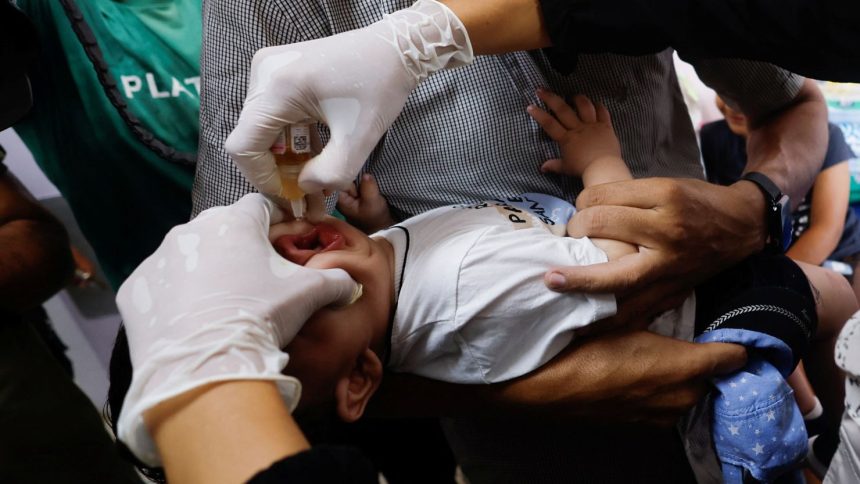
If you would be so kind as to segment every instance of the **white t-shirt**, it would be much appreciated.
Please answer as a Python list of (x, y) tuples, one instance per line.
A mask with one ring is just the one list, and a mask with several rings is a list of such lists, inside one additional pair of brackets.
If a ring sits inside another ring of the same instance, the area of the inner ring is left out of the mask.
[(391, 351), (388, 367), (393, 370), (456, 383), (491, 383), (515, 378), (540, 367), (571, 342), (574, 330), (615, 314), (615, 296), (577, 293), (559, 293), (549, 290), (542, 280), (549, 267), (588, 265), (607, 261), (606, 255), (586, 238), (578, 239), (553, 235), (549, 219), (499, 200), (468, 206), (444, 207), (427, 212), (376, 234), (391, 242), (395, 250), (397, 302), (391, 336)]

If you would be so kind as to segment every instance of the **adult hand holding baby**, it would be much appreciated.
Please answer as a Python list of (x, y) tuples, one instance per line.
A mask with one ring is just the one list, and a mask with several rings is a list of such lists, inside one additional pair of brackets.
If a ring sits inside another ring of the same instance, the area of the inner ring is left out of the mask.
[[(299, 184), (306, 193), (318, 193), (325, 189), (347, 189), (378, 142), (403, 108), (410, 93), (421, 80), (437, 70), (469, 64), (474, 56), (464, 26), (449, 8), (434, 0), (420, 0), (409, 8), (386, 15), (384, 19), (365, 28), (307, 42), (261, 49), (254, 55), (245, 103), (237, 125), (226, 141), (225, 147), (243, 174), (261, 193), (281, 197), (281, 181), (270, 148), (286, 125), (312, 120), (324, 123), (330, 128), (331, 138), (321, 153), (308, 162), (299, 178)], [(310, 213), (314, 218), (321, 213)]]
[(127, 331), (134, 374), (118, 424), (118, 435), (140, 459), (150, 465), (157, 464), (160, 459), (144, 422), (144, 413), (166, 401), (211, 383), (235, 380), (262, 380), (274, 382), (288, 407), (293, 408), (298, 401), (301, 386), (297, 380), (281, 374), (289, 356), (281, 350), (296, 334), (310, 315), (328, 304), (347, 304), (360, 293), (360, 288), (343, 270), (313, 270), (293, 264), (278, 255), (269, 241), (270, 226), (282, 220), (285, 214), (261, 194), (249, 194), (233, 205), (206, 210), (191, 222), (173, 228), (157, 250), (139, 266), (119, 289), (117, 303)]
[[(721, 187), (697, 180), (652, 178), (599, 185), (584, 190), (577, 200), (576, 224), (571, 224), (573, 237), (588, 236), (635, 242), (639, 247), (638, 253), (605, 264), (555, 269), (546, 277), (551, 289), (562, 290), (616, 293), (619, 299), (619, 314), (614, 317), (610, 325), (637, 323), (643, 328), (657, 315), (680, 304), (694, 285), (762, 248), (766, 237), (762, 221), (763, 199), (758, 193), (737, 192), (735, 187)], [(563, 277), (555, 284), (555, 273)]]

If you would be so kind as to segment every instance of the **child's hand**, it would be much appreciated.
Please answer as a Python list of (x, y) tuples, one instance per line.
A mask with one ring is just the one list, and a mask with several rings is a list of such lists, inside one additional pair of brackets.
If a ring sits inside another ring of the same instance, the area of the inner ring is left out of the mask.
[(388, 208), (387, 202), (381, 194), (375, 178), (369, 174), (363, 174), (359, 191), (354, 185), (349, 190), (339, 192), (337, 208), (346, 218), (348, 222), (369, 234), (388, 227), (394, 224)]
[(545, 90), (538, 90), (538, 96), (550, 109), (555, 116), (534, 105), (528, 106), (527, 111), (552, 139), (558, 143), (561, 151), (562, 159), (547, 160), (541, 167), (541, 171), (580, 176), (590, 164), (601, 158), (608, 157), (621, 158), (620, 145), (612, 127), (609, 112), (602, 104), (594, 105), (586, 96), (578, 95), (574, 97), (575, 111), (560, 96)]

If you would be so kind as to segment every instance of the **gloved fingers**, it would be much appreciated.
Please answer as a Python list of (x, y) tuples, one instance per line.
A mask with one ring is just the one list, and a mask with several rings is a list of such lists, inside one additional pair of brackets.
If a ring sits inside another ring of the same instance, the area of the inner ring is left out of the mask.
[[(299, 185), (305, 193), (318, 193), (324, 190), (347, 190), (370, 152), (369, 150), (360, 158), (359, 148), (354, 146), (351, 154), (349, 146), (344, 146), (345, 142), (332, 139), (325, 147), (322, 152), (307, 163), (299, 176)], [(359, 165), (353, 168), (355, 164)]]
[(260, 191), (269, 195), (280, 196), (282, 187), (280, 177), (272, 154), (270, 149), (289, 122), (282, 117), (268, 113), (274, 107), (262, 100), (257, 100), (246, 104), (236, 126), (225, 141), (225, 150), (231, 157), (240, 171), (250, 183)]
[[(284, 287), (282, 294), (289, 295), (277, 307), (273, 315), (279, 344), (283, 347), (289, 344), (307, 320), (319, 309), (329, 306), (343, 306), (353, 303), (361, 297), (363, 286), (355, 281), (343, 269), (313, 269), (300, 266), (278, 256), (277, 266), (272, 266), (273, 272)], [(302, 281), (302, 289), (297, 291), (296, 286), (297, 281)]]
[(302, 219), (303, 220), (289, 220), (277, 224), (273, 224), (270, 228), (268, 237), (270, 242), (273, 242), (283, 235), (301, 235), (309, 233), (313, 230), (314, 226), (306, 220)]
[(260, 227), (264, 233), (268, 233), (270, 226), (280, 222), (285, 218), (284, 212), (269, 198), (260, 193), (251, 193), (244, 196), (233, 204), (231, 211), (243, 215)]
[(393, 112), (394, 116), (387, 117), (375, 106), (364, 105), (356, 98), (336, 98), (320, 101), (321, 114), (326, 120), (331, 132), (331, 138), (320, 154), (308, 162), (300, 175), (299, 182), (302, 189), (309, 193), (326, 189), (343, 190), (348, 189), (377, 144), (389, 127), (394, 118), (402, 109), (409, 91), (405, 91), (398, 106), (397, 95), (382, 101), (387, 102), (386, 110)]
[(321, 193), (306, 194), (306, 213), (305, 215), (308, 220), (313, 223), (317, 223), (323, 220), (327, 213), (326, 208), (326, 197)]

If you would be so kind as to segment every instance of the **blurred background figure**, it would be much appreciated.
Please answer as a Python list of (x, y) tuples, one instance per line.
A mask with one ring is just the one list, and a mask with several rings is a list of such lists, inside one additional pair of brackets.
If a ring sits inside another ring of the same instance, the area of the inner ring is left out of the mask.
[(31, 72), (33, 107), (29, 114), (14, 126), (43, 171), (67, 201), (82, 232), (95, 251), (96, 259), (114, 290), (140, 262), (156, 248), (170, 227), (188, 220), (191, 204), (190, 193), (198, 134), (200, 22), (200, 0), (174, 0), (154, 2), (118, 2), (110, 0), (52, 2), (19, 0), (17, 4), (35, 25), (41, 51)]

